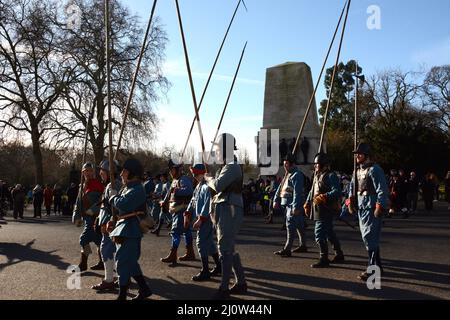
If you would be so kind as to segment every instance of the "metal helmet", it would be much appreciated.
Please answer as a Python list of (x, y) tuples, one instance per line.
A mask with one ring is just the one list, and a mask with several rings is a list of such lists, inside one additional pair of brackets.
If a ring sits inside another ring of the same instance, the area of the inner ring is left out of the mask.
[(292, 163), (290, 164), (294, 164), (296, 163), (296, 159), (294, 155), (293, 156), (291, 152), (289, 152), (284, 158), (283, 160)]
[(236, 146), (236, 140), (234, 136), (228, 133), (224, 133), (219, 136), (217, 140), (212, 142), (212, 144), (218, 147), (224, 158), (220, 160), (230, 161), (234, 159), (234, 151), (238, 150)]
[[(98, 168), (109, 172), (110, 168), (109, 160), (103, 160), (98, 167)], [(115, 172), (118, 172), (119, 166), (119, 162), (116, 160), (114, 160), (115, 170)]]
[(182, 163), (178, 163), (174, 162), (171, 158), (170, 160), (169, 158), (168, 165), (169, 170), (173, 168), (177, 168), (175, 169), (182, 167), (183, 165)]
[(354, 154), (363, 154), (367, 156), (370, 156), (371, 154), (371, 149), (369, 144), (365, 143), (359, 143), (356, 150), (353, 151)]
[(314, 164), (327, 165), (331, 164), (329, 158), (327, 154), (323, 152), (321, 152), (317, 154), (316, 155), (314, 159)]
[(139, 160), (138, 160), (134, 158), (128, 158), (123, 165), (123, 169), (128, 171), (131, 174), (137, 177), (141, 177), (143, 175), (143, 171), (144, 171), (143, 167)]
[(86, 162), (82, 167), (82, 171), (84, 171), (88, 169), (95, 169), (95, 168), (94, 164), (90, 162)]

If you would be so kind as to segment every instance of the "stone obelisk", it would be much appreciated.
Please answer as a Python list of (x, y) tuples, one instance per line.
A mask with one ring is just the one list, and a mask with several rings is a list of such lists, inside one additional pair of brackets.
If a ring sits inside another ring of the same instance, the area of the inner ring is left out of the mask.
[[(263, 121), (263, 127), (260, 129), (268, 129), (269, 135), (270, 136), (271, 129), (279, 129), (280, 150), (282, 154), (287, 147), (287, 152), (291, 152), (291, 148), (294, 140), (296, 138), (308, 106), (309, 101), (313, 92), (313, 85), (310, 67), (306, 63), (300, 62), (289, 62), (266, 69), (265, 95)], [(300, 142), (296, 153), (297, 164), (306, 165), (303, 169), (305, 173), (311, 169), (311, 164), (318, 149), (321, 129), (318, 120), (316, 103), (314, 99), (302, 136), (305, 140), (301, 146)], [(271, 154), (275, 151), (272, 146)], [(257, 136), (260, 136), (261, 130)]]

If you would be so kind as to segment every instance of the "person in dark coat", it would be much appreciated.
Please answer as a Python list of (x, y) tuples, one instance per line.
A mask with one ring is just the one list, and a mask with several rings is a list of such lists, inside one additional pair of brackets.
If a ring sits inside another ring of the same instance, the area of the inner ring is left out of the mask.
[(23, 216), (25, 200), (25, 192), (23, 188), (20, 184), (17, 184), (13, 190), (12, 189), (11, 194), (13, 201), (13, 213), (14, 219), (18, 219), (19, 216), (21, 220), (22, 219), (24, 218)]
[(34, 213), (33, 217), (35, 218), (37, 217), (41, 218), (41, 208), (43, 203), (44, 197), (43, 191), (42, 187), (38, 184), (33, 190), (32, 194), (33, 196), (33, 201)]
[(433, 175), (431, 174), (427, 174), (425, 181), (421, 184), (422, 196), (425, 204), (425, 208), (428, 212), (433, 210), (433, 200), (435, 192), (435, 185), (433, 179)]

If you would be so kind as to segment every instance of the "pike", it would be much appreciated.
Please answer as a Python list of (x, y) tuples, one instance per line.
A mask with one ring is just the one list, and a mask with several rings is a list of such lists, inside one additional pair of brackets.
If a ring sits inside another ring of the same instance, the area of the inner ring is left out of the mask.
[[(94, 104), (92, 104), (88, 112), (87, 122), (86, 125), (83, 151), (82, 162), (82, 167), (86, 161), (87, 155), (87, 148), (88, 138), (89, 126), (92, 121), (93, 116)], [(78, 189), (77, 204), (78, 202), (78, 198), (81, 202), (84, 180), (84, 176), (82, 170), (81, 171), (80, 182), (79, 191)], [(75, 221), (72, 222), (75, 223)]]
[(126, 122), (131, 104), (133, 100), (134, 91), (138, 76), (142, 60), (146, 50), (146, 46), (151, 27), (151, 25), (156, 8), (157, 0), (154, 0), (149, 19), (143, 42), (138, 59), (135, 72), (133, 78), (131, 85), (130, 91), (127, 102), (121, 126), (121, 129), (117, 145), (116, 151), (114, 155), (114, 159), (117, 159), (118, 154), (121, 144), (122, 139), (126, 124)]
[(341, 52), (343, 40), (344, 38), (349, 11), (351, 3), (351, 0), (348, 0), (346, 13), (341, 34), (340, 41), (337, 54), (336, 57), (336, 61), (333, 70), (333, 72), (331, 80), (331, 86), (329, 92), (328, 99), (324, 116), (324, 120), (319, 144), (318, 153), (322, 152), (322, 148), (323, 144), (325, 130), (327, 125), (328, 113), (331, 102), (331, 98), (334, 87), (335, 79), (336, 74)]
[[(226, 102), (223, 109), (215, 135), (212, 141), (214, 143), (216, 140), (223, 120), (229, 101), (236, 81), (240, 68), (245, 52), (247, 46), (247, 42), (246, 42), (243, 48), (237, 68), (235, 72), (233, 80), (227, 98)], [(208, 158), (207, 162), (209, 162), (210, 157), (212, 153), (213, 145), (211, 148), (209, 155), (208, 153)]]
[(111, 83), (110, 74), (111, 70), (110, 61), (110, 8), (110, 0), (105, 0), (105, 28), (106, 50), (106, 67), (107, 89), (107, 100), (108, 122), (108, 131), (109, 147), (108, 145), (109, 153), (109, 171), (111, 187), (115, 185), (115, 184), (113, 154), (113, 149), (112, 145), (113, 141), (112, 136), (112, 121), (111, 98)]
[[(242, 2), (247, 12), (247, 8), (244, 1), (243, 0), (239, 0), (227, 29), (224, 37), (221, 44), (210, 72), (200, 100), (198, 107), (198, 111), (200, 111), (206, 92), (218, 61), (229, 32), (239, 7), (241, 3)], [(196, 117), (193, 118), (191, 125), (190, 130), (183, 149), (181, 156), (183, 158), (193, 130), (194, 124), (195, 126)]]
[(206, 168), (205, 153), (205, 146), (203, 136), (197, 103), (195, 92), (192, 75), (186, 43), (181, 16), (178, 0), (175, 0), (179, 25), (182, 41), (186, 65), (189, 81), (191, 92), (196, 119), (197, 125), (199, 132), (200, 139), (202, 150), (202, 161)]
[[(292, 151), (292, 155), (295, 156), (298, 145), (306, 124), (306, 121), (309, 114), (317, 91), (324, 71), (332, 48), (343, 17), (346, 7), (349, 1), (347, 0), (341, 12), (340, 17), (337, 24), (331, 41), (325, 58), (318, 78), (313, 92), (311, 96), (302, 122), (296, 139), (296, 142)], [(283, 178), (281, 184), (282, 186), (287, 178), (287, 172)]]

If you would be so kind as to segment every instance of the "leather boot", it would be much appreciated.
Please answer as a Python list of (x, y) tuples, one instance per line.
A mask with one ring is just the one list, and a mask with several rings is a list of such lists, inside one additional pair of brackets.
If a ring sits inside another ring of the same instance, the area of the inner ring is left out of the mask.
[(134, 276), (133, 278), (137, 283), (139, 287), (138, 295), (137, 295), (131, 299), (133, 300), (143, 300), (151, 296), (152, 295), (152, 291), (151, 290), (147, 284), (143, 275), (138, 275), (140, 276)]
[(202, 264), (202, 268), (199, 274), (193, 276), (192, 279), (194, 281), (199, 282), (208, 280), (212, 277), (211, 276), (208, 266), (208, 256), (202, 256), (201, 258)]
[(88, 255), (81, 253), (80, 262), (78, 266), (78, 267), (80, 270), (80, 272), (86, 271), (88, 268), (87, 263), (88, 259)]
[(324, 268), (329, 267), (328, 250), (328, 245), (326, 241), (325, 242), (321, 242), (319, 243), (320, 251), (320, 258), (318, 262), (311, 265), (312, 268)]
[(220, 276), (222, 272), (222, 266), (220, 260), (219, 255), (220, 254), (216, 253), (213, 255), (212, 256), (216, 265), (212, 271), (211, 270), (210, 274), (212, 277), (216, 276)]
[(97, 249), (98, 256), (99, 260), (97, 264), (93, 266), (91, 266), (91, 270), (104, 270), (104, 264), (102, 260), (100, 249)]
[(337, 250), (335, 255), (333, 259), (332, 258), (331, 263), (341, 263), (345, 261), (345, 258), (342, 250), (338, 249), (340, 250)]
[(161, 258), (161, 262), (168, 263), (176, 263), (177, 261), (177, 248), (171, 248), (170, 252), (169, 253), (165, 258)]
[(291, 257), (291, 252), (290, 250), (282, 249), (282, 250), (274, 252), (275, 255), (278, 255), (282, 257)]
[(192, 244), (186, 246), (186, 253), (185, 255), (180, 257), (179, 260), (182, 261), (194, 261), (196, 259), (194, 249)]
[(120, 286), (119, 290), (119, 294), (116, 300), (123, 301), (127, 300), (127, 296), (128, 288), (130, 286), (126, 285), (128, 286)]

